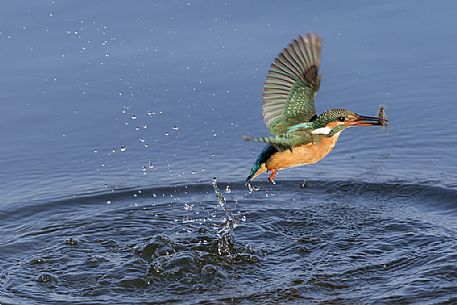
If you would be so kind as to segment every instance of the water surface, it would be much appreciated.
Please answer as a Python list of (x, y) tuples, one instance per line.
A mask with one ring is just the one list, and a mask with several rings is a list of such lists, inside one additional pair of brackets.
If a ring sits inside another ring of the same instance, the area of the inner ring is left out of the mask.
[[(167, 2), (80, 1), (75, 3), (61, 1), (41, 2), (18, 1), (0, 4), (0, 127), (3, 136), (0, 151), (0, 228), (0, 304), (82, 303), (261, 303), (451, 303), (456, 301), (457, 274), (455, 270), (457, 159), (455, 130), (457, 59), (455, 4), (449, 0), (436, 3), (418, 1), (367, 3), (362, 1), (314, 3), (266, 1), (240, 2), (171, 1)], [(377, 128), (354, 128), (343, 133), (334, 151), (319, 164), (280, 172), (277, 186), (267, 185), (264, 175), (258, 178), (259, 191), (250, 193), (241, 185), (262, 145), (242, 142), (241, 134), (266, 135), (260, 110), (263, 81), (272, 59), (294, 36), (310, 31), (319, 33), (323, 38), (321, 89), (317, 97), (317, 111), (340, 106), (365, 115), (375, 115), (379, 104), (385, 104), (390, 123), (387, 133)], [(215, 176), (226, 203), (222, 207), (210, 183)]]

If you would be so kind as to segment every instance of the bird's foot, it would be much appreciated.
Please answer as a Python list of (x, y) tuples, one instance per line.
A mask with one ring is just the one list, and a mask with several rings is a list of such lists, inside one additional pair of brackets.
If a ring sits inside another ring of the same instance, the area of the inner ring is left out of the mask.
[(268, 180), (271, 184), (275, 185), (276, 184), (275, 180), (274, 180), (277, 174), (278, 173), (274, 170), (272, 170), (272, 171), (269, 177), (268, 176)]

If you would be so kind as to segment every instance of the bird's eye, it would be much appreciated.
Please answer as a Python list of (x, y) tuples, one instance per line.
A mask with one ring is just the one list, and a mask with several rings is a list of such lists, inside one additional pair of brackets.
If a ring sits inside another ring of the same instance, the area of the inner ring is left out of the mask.
[(344, 122), (345, 121), (345, 117), (338, 117), (337, 120), (341, 122)]

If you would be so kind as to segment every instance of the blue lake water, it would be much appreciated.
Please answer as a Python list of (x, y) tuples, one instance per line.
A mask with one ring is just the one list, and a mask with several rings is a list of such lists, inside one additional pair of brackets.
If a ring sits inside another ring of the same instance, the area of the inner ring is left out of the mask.
[[(83, 304), (199, 303), (206, 304), (233, 303), (445, 303), (457, 302), (457, 161), (457, 118), (457, 22), (454, 1), (313, 2), (291, 1), (134, 1), (15, 1), (0, 3), (0, 128), (2, 136), (0, 151), (0, 304), (78, 303)], [(267, 185), (265, 174), (256, 180), (261, 189), (250, 194), (242, 184), (263, 144), (242, 142), (241, 135), (267, 135), (261, 113), (262, 88), (271, 61), (294, 37), (307, 32), (317, 32), (324, 38), (321, 61), (322, 83), (316, 99), (317, 112), (343, 107), (364, 115), (375, 115), (380, 104), (385, 105), (390, 122), (387, 132), (378, 128), (353, 128), (343, 133), (334, 151), (318, 164), (279, 172), (277, 185)], [(213, 190), (211, 177), (217, 177), (219, 192)]]

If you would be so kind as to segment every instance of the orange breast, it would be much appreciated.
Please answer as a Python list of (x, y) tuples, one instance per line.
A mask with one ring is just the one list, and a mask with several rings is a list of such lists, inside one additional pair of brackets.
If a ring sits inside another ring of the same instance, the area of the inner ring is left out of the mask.
[(312, 164), (317, 162), (321, 160), (329, 153), (333, 150), (339, 137), (340, 133), (336, 133), (332, 138), (323, 137), (319, 143), (313, 144), (306, 144), (293, 148), (292, 151), (288, 150), (282, 152), (278, 152), (272, 155), (265, 165), (267, 170), (279, 170), (287, 168), (299, 166), (307, 164)]

